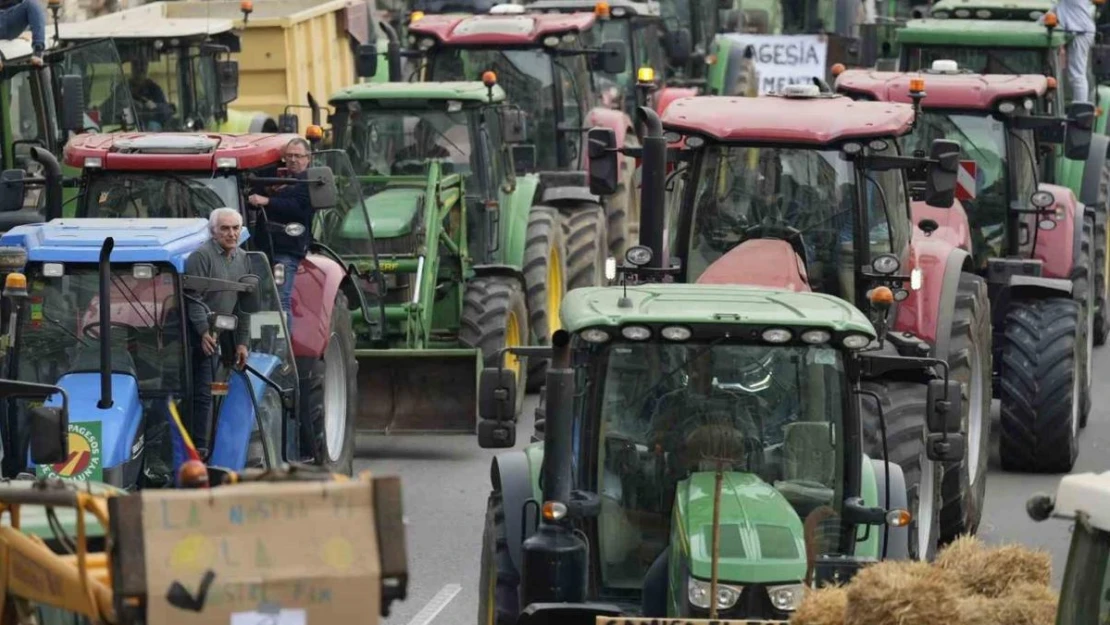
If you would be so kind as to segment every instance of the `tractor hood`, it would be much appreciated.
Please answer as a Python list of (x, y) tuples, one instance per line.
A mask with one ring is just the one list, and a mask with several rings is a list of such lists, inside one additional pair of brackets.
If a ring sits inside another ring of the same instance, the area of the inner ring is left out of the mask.
[[(390, 239), (410, 234), (416, 224), (424, 196), (423, 188), (399, 187), (385, 189), (365, 199), (363, 203), (370, 216), (375, 239)], [(355, 210), (348, 214), (343, 230), (343, 237), (348, 238), (366, 238), (367, 234), (363, 217)]]
[[(806, 574), (806, 554), (802, 521), (788, 501), (774, 488), (753, 474), (726, 472), (722, 483), (719, 573), (720, 581), (730, 583), (766, 583), (800, 581)], [(688, 560), (691, 576), (707, 580), (711, 577), (711, 558), (715, 477), (714, 472), (698, 472), (679, 484), (676, 500), (677, 522), (681, 524), (684, 542), (681, 548)]]

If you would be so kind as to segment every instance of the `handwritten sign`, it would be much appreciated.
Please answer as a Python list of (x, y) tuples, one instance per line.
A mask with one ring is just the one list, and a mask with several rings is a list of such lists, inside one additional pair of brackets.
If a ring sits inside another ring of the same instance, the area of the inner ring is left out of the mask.
[(758, 82), (758, 95), (764, 95), (781, 91), (788, 84), (812, 84), (813, 76), (825, 78), (827, 69), (827, 41), (820, 35), (777, 35), (731, 34), (727, 36), (731, 44), (742, 50), (751, 45), (754, 51), (753, 60)]
[(761, 625), (765, 624), (774, 625), (783, 625), (789, 621), (761, 620), (730, 620), (708, 619), (678, 618), (665, 618), (661, 619), (633, 617), (621, 617), (617, 618), (602, 616), (597, 616), (594, 625)]
[[(206, 490), (143, 491), (143, 525), (148, 596), (147, 617), (148, 625), (172, 625), (262, 623), (277, 625), (311, 622), (362, 622), (366, 615), (379, 613), (380, 568), (371, 483), (367, 481), (242, 484)], [(262, 615), (252, 622), (252, 614)]]

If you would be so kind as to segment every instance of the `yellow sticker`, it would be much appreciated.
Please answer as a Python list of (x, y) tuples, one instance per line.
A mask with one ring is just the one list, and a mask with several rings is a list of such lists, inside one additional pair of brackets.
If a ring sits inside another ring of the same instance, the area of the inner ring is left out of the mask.
[(393, 272), (397, 270), (399, 263), (397, 262), (391, 262), (387, 261), (380, 264), (380, 270), (384, 272)]

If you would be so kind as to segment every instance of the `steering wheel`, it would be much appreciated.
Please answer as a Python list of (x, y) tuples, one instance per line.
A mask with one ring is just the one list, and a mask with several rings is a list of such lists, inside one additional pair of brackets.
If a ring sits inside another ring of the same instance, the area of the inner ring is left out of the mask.
[[(99, 340), (100, 336), (99, 328), (102, 324), (98, 320), (98, 322), (88, 324), (83, 328), (82, 333), (83, 336), (92, 340)], [(110, 328), (117, 328), (127, 331), (127, 336), (130, 337), (132, 331), (138, 332), (138, 328), (134, 326), (115, 321), (110, 321), (109, 324)], [(94, 334), (91, 330), (94, 328), (98, 329)]]
[(420, 175), (424, 172), (427, 162), (423, 159), (405, 159), (393, 162), (392, 169), (395, 175)]

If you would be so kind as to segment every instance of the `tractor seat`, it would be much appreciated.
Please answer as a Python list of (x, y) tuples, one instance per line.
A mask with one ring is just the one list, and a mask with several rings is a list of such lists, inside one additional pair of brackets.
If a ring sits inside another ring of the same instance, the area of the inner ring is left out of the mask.
[(803, 519), (815, 509), (832, 504), (836, 491), (827, 485), (836, 474), (835, 463), (837, 454), (830, 442), (830, 424), (823, 422), (798, 422), (784, 426), (784, 480), (774, 482), (774, 486), (790, 503)]

